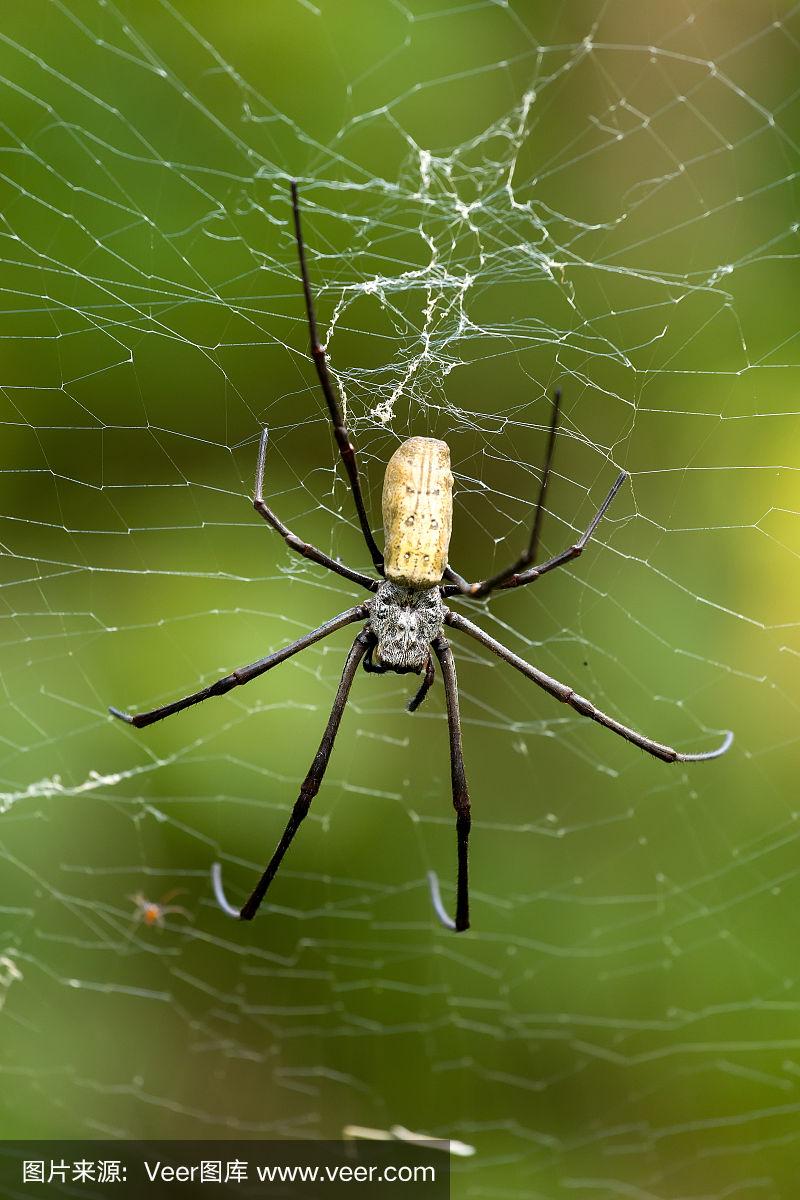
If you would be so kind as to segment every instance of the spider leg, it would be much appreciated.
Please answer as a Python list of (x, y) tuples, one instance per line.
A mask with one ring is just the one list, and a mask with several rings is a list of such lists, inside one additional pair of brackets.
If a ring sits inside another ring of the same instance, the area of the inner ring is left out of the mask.
[(232, 905), (227, 899), (222, 881), (222, 870), (220, 862), (213, 862), (211, 868), (211, 878), (215, 899), (220, 909), (227, 915), (237, 919), (239, 918), (239, 909)]
[(348, 475), (360, 525), (376, 570), (382, 577), (384, 570), (384, 560), (372, 533), (363, 498), (355, 449), (350, 439), (338, 398), (328, 370), (325, 350), (319, 342), (314, 305), (310, 285), (300, 215), (297, 184), (292, 180), (291, 191), (295, 233), (309, 328), (310, 352), (328, 408), (341, 458)]
[(435, 669), (432, 657), (429, 655), (427, 659), (423, 681), (414, 697), (408, 702), (407, 709), (410, 713), (416, 711), (424, 701), (428, 693), (434, 682), (435, 676)]
[(446, 698), (450, 747), (452, 798), (456, 814), (457, 854), (458, 858), (456, 914), (454, 925), (456, 931), (460, 932), (469, 928), (469, 892), (468, 869), (469, 838), (471, 823), (470, 803), (463, 759), (457, 679), (453, 654), (447, 639), (440, 635), (431, 643), (441, 665)]
[(349, 693), (359, 665), (372, 639), (370, 632), (365, 628), (356, 637), (347, 658), (331, 712), (318, 750), (304, 781), (281, 839), (257, 885), (241, 909), (239, 916), (243, 920), (251, 920), (256, 914), (290, 844), (307, 814), (313, 799), (321, 785), (334, 744)]
[(467, 634), (560, 701), (567, 704), (580, 714), (589, 718), (652, 755), (666, 762), (694, 762), (714, 759), (725, 753), (733, 742), (733, 732), (727, 731), (721, 745), (714, 750), (698, 753), (682, 753), (664, 744), (659, 743), (628, 727), (599, 710), (587, 699), (575, 692), (572, 688), (549, 676), (519, 657), (466, 618), (456, 613), (448, 612), (445, 617), (446, 624)]
[(456, 931), (456, 923), (448, 914), (443, 904), (438, 876), (435, 871), (429, 870), (427, 876), (432, 906), (441, 925), (448, 930)]
[(583, 551), (622, 485), (628, 477), (627, 472), (621, 471), (603, 502), (584, 532), (576, 542), (565, 550), (538, 566), (532, 566), (528, 569), (512, 576), (499, 586), (503, 588), (511, 588), (527, 584), (544, 574), (579, 557)]
[(333, 618), (319, 627), (304, 635), (288, 646), (249, 665), (238, 668), (205, 688), (181, 699), (144, 713), (128, 714), (110, 706), (109, 711), (115, 717), (137, 728), (145, 727), (212, 697), (224, 695), (235, 687), (245, 684), (283, 662), (287, 659), (347, 625), (364, 618), (367, 614), (366, 605), (358, 605)]
[(170, 905), (162, 906), (160, 910), (162, 916), (172, 915), (176, 914), (184, 916), (188, 921), (193, 922), (194, 920), (194, 915), (182, 906)]
[(339, 562), (310, 544), (302, 541), (284, 524), (263, 498), (263, 488), (266, 452), (268, 441), (268, 431), (266, 426), (262, 431), (259, 447), (256, 481), (253, 504), (255, 509), (269, 525), (279, 533), (289, 547), (308, 559), (374, 592), (379, 585), (376, 580)]
[[(537, 579), (550, 571), (579, 557), (585, 548), (627, 477), (627, 472), (621, 471), (607, 495), (585, 530), (574, 544), (540, 565), (515, 573), (513, 572), (501, 582), (493, 585), (504, 590), (524, 585)], [(448, 570), (447, 575), (454, 582), (441, 590), (446, 598), (462, 594), (470, 598), (479, 598), (487, 593), (483, 590), (489, 580), (478, 584), (471, 584), (453, 571)]]
[(452, 585), (444, 588), (444, 595), (449, 596), (463, 594), (475, 599), (483, 598), (496, 588), (508, 588), (520, 586), (532, 581), (551, 570), (579, 557), (626, 478), (628, 473), (622, 471), (587, 528), (577, 542), (564, 551), (537, 567), (532, 565), (538, 552), (540, 537), (559, 421), (561, 393), (557, 390), (554, 395), (550, 428), (542, 476), (528, 548), (518, 559), (507, 568), (480, 582), (470, 583), (450, 568), (445, 572)]
[(558, 388), (554, 393), (549, 434), (538, 497), (528, 548), (511, 566), (480, 582), (471, 584), (455, 572), (449, 570), (445, 572), (454, 584), (456, 592), (460, 591), (474, 598), (481, 598), (512, 576), (529, 566), (534, 561), (538, 548), (545, 503), (553, 457), (560, 412), (561, 393)]

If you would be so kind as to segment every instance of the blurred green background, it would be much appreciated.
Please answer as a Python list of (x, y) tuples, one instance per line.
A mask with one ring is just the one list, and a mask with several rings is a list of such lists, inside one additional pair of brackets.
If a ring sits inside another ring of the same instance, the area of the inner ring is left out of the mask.
[[(3, 155), (0, 159), (3, 699), (0, 840), (0, 1053), (3, 1137), (337, 1137), (344, 1125), (404, 1126), (473, 1143), (476, 1156), (457, 1163), (453, 1194), (491, 1196), (795, 1196), (800, 1100), (797, 808), (797, 336), (798, 10), (782, 3), (443, 3), (348, 0), (154, 4), (34, 1), (4, 13), (0, 50)], [(358, 444), (377, 527), (383, 463), (409, 433), (448, 438), (458, 485), (451, 561), (472, 577), (518, 554), (530, 523), (553, 387), (563, 387), (565, 415), (544, 536), (546, 553), (560, 551), (588, 521), (621, 467), (632, 474), (582, 561), (482, 607), (483, 627), (626, 722), (685, 750), (709, 749), (731, 727), (737, 742), (719, 762), (667, 768), (582, 720), (470, 645), (456, 643), (473, 809), (473, 930), (457, 939), (434, 922), (425, 873), (436, 869), (452, 908), (455, 853), (442, 689), (413, 717), (404, 712), (409, 680), (359, 676), (324, 788), (256, 923), (238, 926), (214, 907), (208, 868), (220, 859), (231, 900), (242, 901), (274, 846), (327, 719), (348, 639), (341, 633), (248, 688), (138, 734), (111, 720), (106, 705), (152, 707), (278, 647), (353, 603), (356, 589), (292, 557), (249, 507), (259, 428), (270, 425), (269, 494), (288, 525), (355, 566), (368, 567), (310, 363), (287, 204), (289, 177), (300, 179), (319, 315)], [(133, 893), (157, 899), (177, 887), (193, 921), (174, 913), (161, 930), (134, 923)]]

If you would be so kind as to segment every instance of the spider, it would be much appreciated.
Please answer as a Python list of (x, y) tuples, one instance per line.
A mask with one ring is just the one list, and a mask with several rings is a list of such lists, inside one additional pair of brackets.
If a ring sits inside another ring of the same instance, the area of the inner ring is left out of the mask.
[(728, 749), (734, 737), (729, 731), (718, 748), (700, 753), (682, 753), (641, 734), (603, 712), (576, 691), (523, 660), (468, 619), (444, 604), (449, 597), (480, 600), (495, 590), (521, 587), (580, 557), (628, 475), (621, 472), (581, 536), (566, 549), (536, 566), (536, 561), (559, 420), (560, 392), (555, 393), (535, 512), (527, 548), (510, 566), (478, 582), (468, 582), (447, 564), (452, 522), (452, 479), (448, 444), (428, 437), (414, 437), (401, 444), (387, 464), (383, 487), (384, 553), (375, 541), (363, 498), (357, 460), (319, 337), (302, 232), (297, 184), (290, 184), (294, 230), (310, 338), (310, 353), (327, 406), (341, 460), (348, 477), (358, 521), (378, 579), (343, 564), (291, 532), (263, 497), (268, 431), (264, 429), (260, 439), (253, 504), (259, 515), (300, 555), (369, 591), (371, 598), (343, 612), (278, 651), (238, 669), (196, 692), (148, 712), (130, 714), (111, 708), (112, 715), (140, 729), (248, 682), (349, 624), (366, 621), (350, 648), (323, 737), (277, 846), (255, 888), (238, 913), (241, 920), (253, 919), (320, 787), (359, 664), (368, 672), (421, 673), (422, 683), (407, 707), (413, 712), (421, 705), (434, 681), (434, 656), (439, 662), (444, 685), (450, 745), (452, 800), (456, 815), (457, 855), (456, 915), (447, 925), (460, 932), (469, 928), (468, 852), (471, 821), (469, 797), (463, 759), (456, 668), (445, 626), (470, 637), (561, 702), (664, 762), (696, 762), (716, 758)]
[(136, 906), (133, 914), (134, 924), (142, 923), (149, 927), (156, 926), (164, 929), (164, 918), (171, 914), (179, 914), (189, 920), (193, 920), (192, 914), (185, 908), (179, 905), (175, 905), (168, 903), (177, 896), (184, 893), (184, 889), (173, 889), (161, 898), (158, 902), (150, 900), (140, 891), (128, 897)]

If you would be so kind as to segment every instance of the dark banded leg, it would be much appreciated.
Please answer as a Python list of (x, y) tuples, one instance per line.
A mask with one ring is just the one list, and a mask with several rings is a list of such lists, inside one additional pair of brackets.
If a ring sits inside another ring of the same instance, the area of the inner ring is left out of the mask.
[[(524, 585), (537, 579), (550, 571), (579, 557), (583, 551), (622, 485), (628, 477), (626, 472), (622, 471), (584, 532), (574, 544), (545, 562), (518, 573), (512, 573), (493, 586), (501, 589), (509, 589)], [(447, 576), (454, 581), (442, 589), (444, 596), (451, 597), (462, 594), (470, 598), (478, 598), (486, 594), (485, 581), (479, 584), (471, 584), (448, 568)]]
[(342, 461), (348, 475), (360, 525), (376, 570), (382, 577), (384, 568), (383, 556), (374, 539), (363, 499), (355, 450), (346, 427), (338, 397), (328, 370), (326, 354), (319, 341), (316, 319), (305, 254), (300, 215), (297, 184), (292, 180), (291, 189), (295, 234), (301, 272), (309, 329), (311, 355), (328, 408), (335, 437)]
[(371, 591), (376, 591), (379, 584), (376, 580), (339, 562), (309, 543), (304, 542), (289, 529), (265, 501), (263, 495), (263, 485), (266, 453), (268, 441), (268, 431), (265, 426), (260, 439), (253, 506), (266, 522), (280, 534), (288, 546), (306, 558)]
[(457, 679), (453, 655), (449, 643), (442, 634), (433, 641), (433, 648), (440, 662), (446, 698), (450, 747), (452, 797), (456, 817), (457, 847), (457, 888), (455, 930), (459, 932), (469, 929), (469, 886), (468, 869), (469, 837), (471, 825), (471, 811), (463, 758)]
[(337, 616), (293, 642), (288, 646), (249, 665), (237, 669), (206, 687), (184, 698), (144, 713), (129, 714), (112, 707), (108, 711), (115, 717), (137, 728), (145, 727), (210, 698), (223, 695), (234, 688), (245, 684), (303, 650), (347, 625), (364, 618), (369, 614), (365, 605), (358, 605)]
[(365, 629), (358, 634), (348, 655), (323, 737), (316, 755), (304, 781), (281, 839), (257, 885), (239, 913), (241, 920), (251, 920), (256, 914), (273, 879), (311, 804), (321, 785), (334, 744), (346, 703), (357, 669), (373, 636)]
[(525, 552), (507, 568), (480, 582), (470, 583), (449, 567), (444, 573), (451, 583), (443, 588), (444, 596), (465, 595), (475, 599), (483, 598), (495, 589), (516, 587), (531, 582), (547, 572), (576, 558), (581, 554), (626, 478), (628, 473), (622, 471), (587, 528), (577, 542), (564, 551), (537, 567), (533, 565), (537, 556), (559, 420), (561, 393), (557, 390), (554, 395), (550, 429), (536, 508), (529, 543)]
[(630, 728), (596, 708), (589, 700), (575, 692), (572, 688), (547, 675), (522, 659), (459, 613), (448, 612), (445, 618), (446, 624), (469, 635), (558, 700), (568, 705), (581, 715), (589, 718), (664, 762), (693, 762), (711, 760), (725, 753), (733, 742), (733, 733), (728, 731), (719, 747), (713, 750), (699, 753), (682, 753), (669, 746), (657, 742)]

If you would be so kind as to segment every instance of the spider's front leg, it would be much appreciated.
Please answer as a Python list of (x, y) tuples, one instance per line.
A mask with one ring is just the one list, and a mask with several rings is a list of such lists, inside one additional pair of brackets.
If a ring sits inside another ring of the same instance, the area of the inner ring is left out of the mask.
[(460, 614), (448, 610), (445, 619), (446, 624), (467, 634), (559, 701), (568, 705), (579, 714), (592, 720), (656, 758), (668, 763), (679, 762), (686, 763), (712, 760), (726, 753), (733, 741), (733, 731), (726, 731), (721, 744), (712, 750), (693, 753), (681, 752), (672, 747), (654, 740), (625, 725), (596, 707), (592, 702), (569, 686), (550, 676), (528, 663)]
[(471, 826), (471, 810), (463, 756), (457, 679), (454, 658), (448, 640), (440, 634), (433, 642), (433, 647), (441, 666), (445, 690), (450, 746), (452, 798), (456, 816), (457, 848), (457, 895), (454, 928), (458, 933), (469, 929), (469, 887), (468, 870), (469, 838)]
[(348, 696), (359, 665), (374, 637), (366, 627), (357, 636), (348, 655), (329, 719), (316, 755), (304, 781), (281, 839), (258, 883), (239, 913), (241, 920), (251, 920), (256, 914), (273, 879), (311, 804), (321, 785), (336, 738)]
[(368, 613), (367, 605), (363, 604), (355, 606), (306, 634), (287, 646), (251, 664), (240, 667), (199, 691), (148, 712), (130, 714), (111, 706), (108, 711), (118, 719), (136, 728), (143, 728), (211, 698), (224, 695), (236, 687), (244, 685), (300, 652), (347, 625), (364, 618)]

